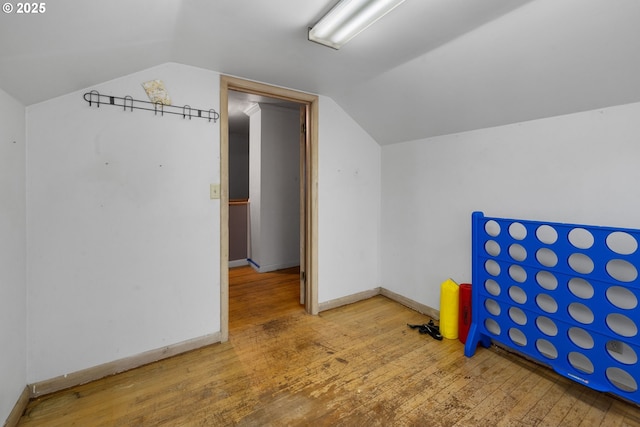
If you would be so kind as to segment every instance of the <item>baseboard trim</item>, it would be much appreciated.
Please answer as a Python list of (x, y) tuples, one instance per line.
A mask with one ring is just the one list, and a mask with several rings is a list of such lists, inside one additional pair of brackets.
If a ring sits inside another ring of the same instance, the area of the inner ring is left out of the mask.
[(228, 267), (231, 268), (250, 265), (249, 264), (249, 261), (246, 259), (241, 259), (237, 260), (232, 260), (228, 262)]
[[(221, 342), (221, 332), (216, 333), (196, 338), (149, 351), (139, 354), (50, 379), (29, 384), (20, 397), (5, 424), (8, 427), (16, 425), (30, 399), (86, 383), (142, 366), (154, 362), (171, 357), (209, 345)], [(384, 288), (376, 288), (350, 295), (318, 304), (319, 312), (325, 311), (367, 299), (378, 295), (382, 295), (407, 307), (437, 320), (439, 319), (439, 311)]]
[(25, 387), (23, 391), (19, 397), (15, 405), (9, 415), (4, 424), (5, 427), (15, 427), (18, 423), (28, 404), (30, 396), (28, 387)]
[(401, 304), (418, 312), (426, 315), (438, 321), (440, 317), (439, 311), (426, 305), (417, 302), (401, 295), (381, 287), (380, 294)]
[(326, 302), (320, 303), (318, 307), (320, 312), (336, 308), (363, 300), (368, 299), (380, 294), (380, 288), (375, 288), (370, 290), (369, 290), (350, 295), (332, 300)]
[(339, 298), (318, 304), (320, 312), (336, 308), (380, 295), (384, 296), (409, 308), (426, 315), (436, 320), (440, 319), (439, 311), (433, 308), (410, 299), (387, 289), (380, 287)]
[(257, 266), (256, 270), (260, 273), (272, 272), (274, 271), (296, 267), (300, 265), (300, 260), (293, 260), (289, 262), (275, 264), (263, 265), (265, 264), (259, 265), (254, 262), (250, 260), (254, 265), (254, 269), (256, 265)]
[(171, 357), (209, 345), (216, 343), (221, 342), (221, 333), (217, 332), (212, 334), (188, 340), (121, 359), (46, 380), (27, 385), (29, 398), (33, 398), (83, 384), (145, 365), (154, 362)]

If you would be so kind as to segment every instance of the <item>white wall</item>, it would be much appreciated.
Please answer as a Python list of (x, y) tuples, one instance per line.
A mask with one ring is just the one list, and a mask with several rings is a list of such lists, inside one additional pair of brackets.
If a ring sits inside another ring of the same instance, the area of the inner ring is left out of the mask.
[(450, 277), (462, 284), (471, 280), (471, 212), (477, 210), (491, 216), (640, 228), (640, 169), (637, 162), (640, 157), (640, 102), (599, 110), (387, 146), (382, 149), (382, 278), (384, 287), (439, 310), (439, 289), (441, 282)]
[(299, 265), (300, 257), (300, 228), (299, 224), (300, 208), (300, 182), (299, 177), (300, 154), (299, 111), (266, 104), (262, 104), (254, 109), (250, 117), (250, 183), (251, 241), (251, 259), (259, 266), (258, 271), (267, 272)]
[(26, 241), (25, 186), (26, 171), (25, 150), (25, 107), (0, 89), (0, 280), (0, 423), (6, 419), (25, 387), (27, 374), (26, 363), (26, 266), (25, 245)]
[[(36, 382), (220, 331), (219, 243), (219, 200), (209, 200), (209, 184), (219, 182), (219, 125), (196, 119), (184, 120), (178, 116), (157, 117), (146, 111), (125, 112), (112, 106), (89, 107), (79, 91), (28, 107), (26, 122), (28, 138), (27, 204), (28, 314), (27, 345), (27, 383)], [(380, 147), (332, 99), (320, 96), (319, 199), (319, 302), (324, 302), (380, 286), (379, 248), (380, 238)], [(166, 64), (93, 87), (102, 93), (146, 99), (140, 83), (153, 79), (163, 79), (175, 104), (219, 109), (219, 73), (175, 64)], [(23, 359), (11, 361), (12, 370)]]
[[(209, 200), (209, 184), (219, 182), (219, 125), (200, 119), (185, 120), (180, 116), (157, 116), (147, 111), (125, 112), (113, 106), (89, 107), (84, 100), (80, 91), (27, 107), (28, 159), (27, 200), (28, 301), (28, 382), (36, 382), (183, 341), (212, 334), (220, 330), (219, 277), (219, 200)], [(175, 105), (188, 104), (195, 108), (219, 110), (219, 75), (215, 72), (174, 64), (165, 64), (90, 88), (108, 94), (146, 99), (141, 82), (162, 78)]]
[(262, 188), (261, 196), (262, 236), (261, 243), (263, 247), (260, 263), (260, 271), (267, 271), (299, 265), (300, 257), (300, 145), (299, 111), (263, 104), (261, 108), (262, 112), (262, 157), (261, 176)]
[(261, 246), (259, 242), (261, 234), (261, 189), (262, 146), (261, 142), (262, 134), (262, 114), (257, 104), (251, 107), (246, 113), (250, 116), (249, 127), (249, 195), (250, 200), (249, 209), (249, 240), (248, 257), (252, 260), (261, 258)]
[(318, 299), (320, 303), (380, 287), (380, 224), (381, 148), (367, 133), (330, 98), (321, 96), (319, 110), (319, 229), (319, 276)]

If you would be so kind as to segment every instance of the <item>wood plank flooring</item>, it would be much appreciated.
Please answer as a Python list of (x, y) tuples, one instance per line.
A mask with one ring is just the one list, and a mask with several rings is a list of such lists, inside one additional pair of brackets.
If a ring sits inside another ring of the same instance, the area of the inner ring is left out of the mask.
[(30, 402), (20, 422), (20, 426), (445, 426), (640, 426), (640, 408), (592, 390), (557, 375), (552, 371), (497, 348), (479, 349), (473, 358), (464, 357), (462, 344), (456, 340), (437, 341), (408, 328), (406, 323), (425, 323), (428, 318), (381, 296), (311, 316), (307, 315), (299, 304), (297, 268), (258, 275), (248, 266), (230, 270), (230, 342), (210, 346), (84, 385), (39, 398)]

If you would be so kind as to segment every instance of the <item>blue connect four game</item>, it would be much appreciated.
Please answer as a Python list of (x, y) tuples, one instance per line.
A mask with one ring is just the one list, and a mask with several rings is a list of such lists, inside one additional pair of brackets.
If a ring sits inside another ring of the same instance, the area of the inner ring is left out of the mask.
[(599, 391), (609, 392), (636, 403), (640, 403), (638, 356), (640, 352), (640, 339), (638, 335), (640, 282), (637, 275), (640, 268), (640, 230), (487, 217), (480, 212), (473, 212), (472, 220), (472, 322), (465, 348), (465, 356), (472, 357), (479, 343), (488, 348), (492, 341), (515, 350), (552, 368), (559, 374)]

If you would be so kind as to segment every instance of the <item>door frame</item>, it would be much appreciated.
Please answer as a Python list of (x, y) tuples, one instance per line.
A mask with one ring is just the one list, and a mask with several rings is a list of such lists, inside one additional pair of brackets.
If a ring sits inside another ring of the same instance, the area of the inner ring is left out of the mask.
[(306, 133), (305, 174), (305, 184), (306, 188), (304, 200), (304, 235), (300, 238), (304, 240), (304, 257), (302, 261), (304, 266), (305, 290), (304, 306), (307, 313), (314, 315), (318, 314), (318, 291), (317, 287), (318, 269), (318, 114), (319, 100), (318, 96), (225, 75), (221, 75), (220, 80), (220, 221), (220, 317), (221, 341), (226, 342), (229, 338), (229, 276), (228, 272), (229, 252), (229, 223), (228, 219), (229, 185), (229, 173), (228, 94), (229, 90), (261, 95), (293, 102), (303, 105), (306, 109), (306, 125), (301, 131)]

